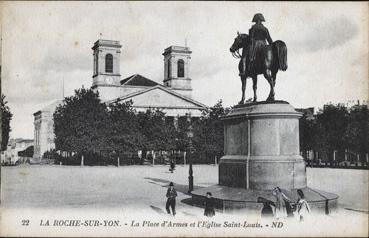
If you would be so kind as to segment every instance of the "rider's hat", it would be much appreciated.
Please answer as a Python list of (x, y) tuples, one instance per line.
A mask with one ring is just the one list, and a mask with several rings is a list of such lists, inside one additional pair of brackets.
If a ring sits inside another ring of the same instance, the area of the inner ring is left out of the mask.
[(256, 13), (258, 14), (255, 14), (252, 20), (252, 22), (257, 22), (258, 20), (262, 21), (266, 21), (265, 20), (264, 16), (260, 13)]

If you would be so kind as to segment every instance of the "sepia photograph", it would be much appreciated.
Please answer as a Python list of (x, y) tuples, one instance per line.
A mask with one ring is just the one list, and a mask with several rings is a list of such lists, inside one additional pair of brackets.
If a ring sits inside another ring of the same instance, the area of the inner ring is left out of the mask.
[(0, 207), (0, 237), (7, 237), (307, 237), (369, 237), (369, 113), (368, 106), (369, 82), (369, 2), (288, 2), (103, 1), (0, 1), (1, 156)]

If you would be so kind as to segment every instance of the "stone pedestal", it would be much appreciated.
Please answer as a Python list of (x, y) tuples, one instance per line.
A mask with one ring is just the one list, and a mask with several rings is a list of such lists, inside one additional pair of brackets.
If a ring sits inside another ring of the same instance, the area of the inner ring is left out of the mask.
[(206, 192), (212, 192), (217, 207), (224, 210), (231, 210), (245, 208), (252, 210), (260, 210), (262, 205), (257, 203), (257, 197), (262, 197), (273, 200), (272, 190), (276, 187), (280, 187), (284, 193), (294, 200), (298, 200), (297, 189), (301, 189), (305, 193), (305, 198), (313, 209), (326, 212), (336, 207), (338, 196), (334, 194), (312, 189), (307, 187), (305, 162), (300, 154), (299, 143), (299, 119), (302, 115), (293, 108), (288, 102), (282, 101), (264, 102), (251, 103), (234, 107), (228, 115), (223, 118), (224, 126), (224, 149), (225, 155), (220, 159), (219, 168), (219, 184), (210, 187), (198, 189), (192, 192), (192, 199), (194, 204), (201, 204), (205, 197)]
[(265, 189), (269, 190), (278, 186), (283, 188), (290, 189), (301, 188), (306, 187), (306, 173), (304, 160), (299, 153), (299, 118), (301, 114), (295, 111), (293, 107), (286, 102), (280, 101), (272, 103), (258, 103), (248, 104), (236, 107), (223, 119), (224, 123), (224, 146), (225, 156), (221, 158), (219, 165), (219, 185), (244, 188), (249, 189)]

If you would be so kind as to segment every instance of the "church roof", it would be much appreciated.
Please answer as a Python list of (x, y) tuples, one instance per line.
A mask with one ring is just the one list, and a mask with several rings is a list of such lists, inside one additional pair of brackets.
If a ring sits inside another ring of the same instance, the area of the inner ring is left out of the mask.
[(163, 54), (161, 55), (165, 55), (164, 56), (171, 53), (180, 53), (191, 54), (192, 52), (189, 47), (177, 46), (171, 46), (165, 49)]
[(141, 75), (137, 74), (133, 75), (132, 75), (120, 81), (121, 85), (139, 86), (147, 86), (149, 87), (158, 85), (159, 84)]
[(156, 86), (152, 87), (142, 90), (135, 92), (129, 94), (118, 98), (107, 102), (108, 104), (114, 102), (124, 100), (126, 100), (142, 94), (148, 93), (150, 91), (157, 89), (159, 89), (175, 97), (179, 98), (192, 104), (197, 108), (200, 109), (205, 109), (209, 108), (205, 105), (197, 101), (178, 93), (171, 89), (163, 86), (164, 85), (157, 84)]
[(34, 115), (40, 114), (42, 112), (51, 112), (53, 113), (55, 111), (56, 107), (63, 103), (63, 101), (61, 100), (55, 100), (53, 101), (47, 105), (45, 106), (41, 109), (33, 114)]
[(99, 47), (102, 46), (112, 47), (116, 48), (120, 48), (123, 46), (121, 46), (119, 41), (108, 40), (100, 39), (95, 42), (93, 47), (91, 48), (94, 50)]

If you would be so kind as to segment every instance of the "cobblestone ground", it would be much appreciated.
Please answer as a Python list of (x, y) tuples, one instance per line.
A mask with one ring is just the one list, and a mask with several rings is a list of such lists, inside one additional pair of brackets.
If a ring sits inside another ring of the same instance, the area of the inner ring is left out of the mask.
[[(126, 166), (116, 167), (112, 166), (102, 167), (87, 166), (83, 167), (76, 166), (38, 165), (24, 166), (2, 167), (1, 172), (1, 199), (3, 206), (32, 207), (95, 207), (105, 206), (110, 207), (140, 207), (150, 205), (163, 207), (167, 186), (171, 181), (175, 183), (179, 194), (179, 200), (187, 198), (188, 172), (188, 165), (177, 165), (174, 173), (170, 173), (168, 166), (159, 165), (151, 166)], [(368, 188), (368, 170), (307, 168), (308, 186), (340, 195), (339, 204), (343, 207), (360, 210), (368, 210)], [(213, 165), (194, 165), (194, 186), (206, 187), (218, 183), (218, 167)]]

